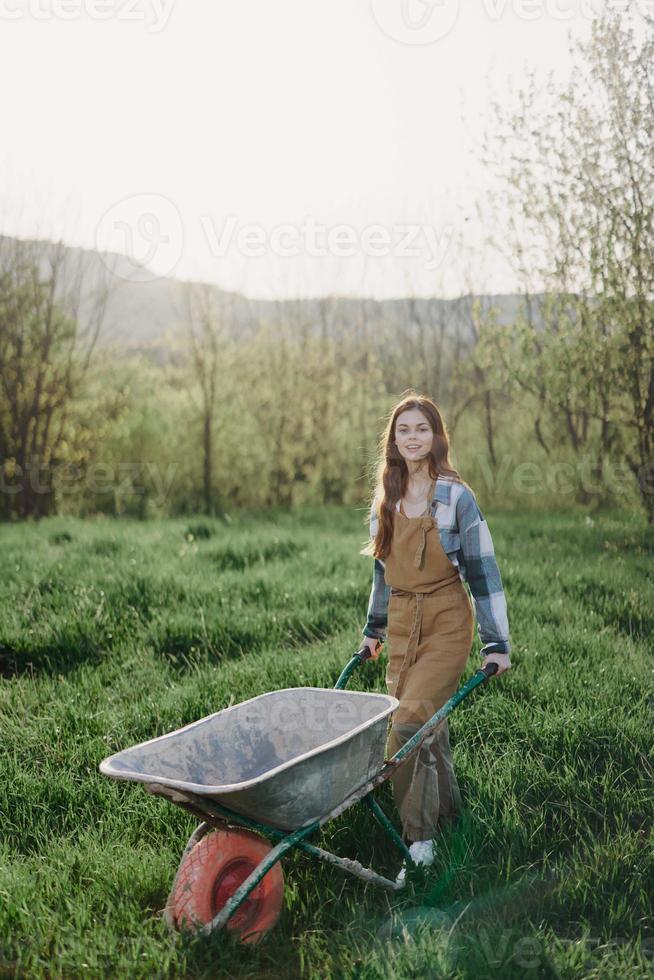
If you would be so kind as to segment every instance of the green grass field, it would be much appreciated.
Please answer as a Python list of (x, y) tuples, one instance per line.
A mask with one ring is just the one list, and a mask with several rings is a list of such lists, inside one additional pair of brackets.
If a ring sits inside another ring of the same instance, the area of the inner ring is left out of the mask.
[[(394, 897), (296, 853), (284, 860), (285, 904), (280, 923), (258, 948), (241, 947), (223, 935), (201, 940), (170, 937), (159, 915), (194, 818), (134, 785), (101, 777), (97, 765), (108, 754), (265, 691), (300, 684), (330, 686), (359, 643), (369, 590), (372, 561), (357, 554), (366, 537), (361, 510), (315, 509), (242, 516), (227, 524), (196, 519), (153, 522), (46, 520), (35, 526), (3, 525), (0, 625), (0, 977), (407, 977), (654, 977), (653, 732), (654, 532), (640, 517), (608, 512), (591, 520), (575, 513), (488, 516), (509, 603), (514, 669), (473, 693), (451, 718), (451, 737), (466, 810), (458, 825), (441, 839), (438, 864), (403, 895)], [(365, 808), (355, 808), (327, 826), (315, 841), (394, 876), (400, 860)], [(354, 676), (353, 688), (383, 690), (383, 658)], [(395, 819), (387, 785), (379, 798)], [(479, 663), (477, 640), (466, 677)]]

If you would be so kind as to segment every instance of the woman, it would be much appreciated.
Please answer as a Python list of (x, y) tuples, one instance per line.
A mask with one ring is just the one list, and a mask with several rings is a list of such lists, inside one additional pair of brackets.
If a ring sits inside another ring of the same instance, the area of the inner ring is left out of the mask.
[[(472, 601), (463, 583), (467, 581), (475, 603), (483, 663), (497, 662), (496, 677), (510, 668), (510, 641), (505, 598), (489, 530), (472, 492), (450, 463), (447, 431), (437, 406), (427, 397), (411, 395), (395, 406), (381, 442), (382, 454), (370, 517), (370, 542), (360, 553), (374, 556), (373, 578), (363, 642), (377, 659), (380, 641), (389, 640), (386, 680), (389, 693), (400, 699), (389, 736), (388, 755), (394, 754), (457, 689), (474, 641), (474, 617)], [(416, 863), (431, 864), (435, 858), (433, 838), (442, 824), (454, 818), (461, 807), (461, 798), (453, 767), (446, 719), (415, 755), (399, 768), (393, 778), (394, 795), (411, 855)], [(397, 877), (403, 883), (405, 867)]]

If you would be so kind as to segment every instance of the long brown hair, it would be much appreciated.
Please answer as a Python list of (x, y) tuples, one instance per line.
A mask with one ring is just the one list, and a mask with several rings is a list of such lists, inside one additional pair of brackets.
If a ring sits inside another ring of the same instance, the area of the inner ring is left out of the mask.
[(393, 514), (397, 501), (404, 495), (408, 485), (409, 471), (405, 460), (399, 452), (395, 439), (395, 424), (399, 415), (408, 410), (417, 409), (426, 417), (433, 432), (432, 448), (426, 459), (430, 478), (435, 479), (443, 475), (465, 484), (449, 458), (450, 445), (445, 422), (437, 406), (430, 398), (417, 394), (410, 388), (409, 393), (392, 409), (379, 443), (376, 481), (371, 506), (375, 506), (379, 520), (376, 535), (359, 553), (385, 559), (390, 550), (393, 530)]

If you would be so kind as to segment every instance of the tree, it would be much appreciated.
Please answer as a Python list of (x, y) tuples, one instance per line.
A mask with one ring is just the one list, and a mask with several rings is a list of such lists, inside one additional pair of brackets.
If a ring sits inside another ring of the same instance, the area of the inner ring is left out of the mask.
[[(568, 84), (562, 87), (550, 78), (542, 90), (533, 75), (510, 111), (494, 105), (495, 119), (487, 144), (491, 162), (503, 179), (502, 203), (511, 217), (504, 227), (513, 239), (515, 261), (525, 275), (537, 277), (549, 298), (541, 309), (542, 331), (527, 319), (518, 325), (516, 338), (523, 356), (533, 358), (533, 365), (517, 362), (516, 376), (530, 376), (538, 399), (562, 426), (575, 453), (591, 438), (596, 446), (595, 473), (600, 476), (608, 453), (623, 452), (635, 477), (649, 523), (654, 521), (654, 20), (645, 16), (643, 37), (637, 38), (631, 15), (607, 11), (594, 20), (590, 40), (574, 44), (577, 58)], [(528, 253), (520, 244), (527, 233), (535, 244)], [(541, 432), (541, 444), (547, 449), (547, 440)]]
[[(61, 243), (33, 242), (4, 238), (0, 242), (0, 456), (3, 491), (0, 507), (3, 517), (41, 517), (55, 509), (54, 469), (59, 462), (72, 462), (79, 453), (84, 434), (70, 425), (70, 407), (79, 390), (90, 363), (109, 297), (108, 278), (101, 276), (96, 292), (83, 294), (85, 271), (83, 252), (76, 256)], [(86, 324), (82, 327), (80, 314), (82, 301), (85, 305)]]
[(231, 342), (231, 317), (233, 297), (217, 290), (211, 284), (186, 282), (182, 291), (184, 320), (186, 324), (185, 345), (185, 359), (187, 370), (187, 389), (200, 420), (201, 426), (202, 468), (202, 494), (205, 513), (209, 515), (224, 514), (224, 507), (218, 498), (214, 484), (215, 455), (215, 436), (220, 395), (229, 366)]

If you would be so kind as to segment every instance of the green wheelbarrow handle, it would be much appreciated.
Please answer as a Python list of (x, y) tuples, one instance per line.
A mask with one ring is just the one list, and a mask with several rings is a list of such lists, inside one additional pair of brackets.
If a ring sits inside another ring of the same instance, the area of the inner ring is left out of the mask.
[[(372, 652), (368, 646), (363, 644), (343, 669), (335, 685), (335, 689), (339, 690), (345, 688), (352, 674), (357, 667), (372, 657)], [(375, 647), (375, 653), (382, 647), (382, 640), (377, 640)]]

